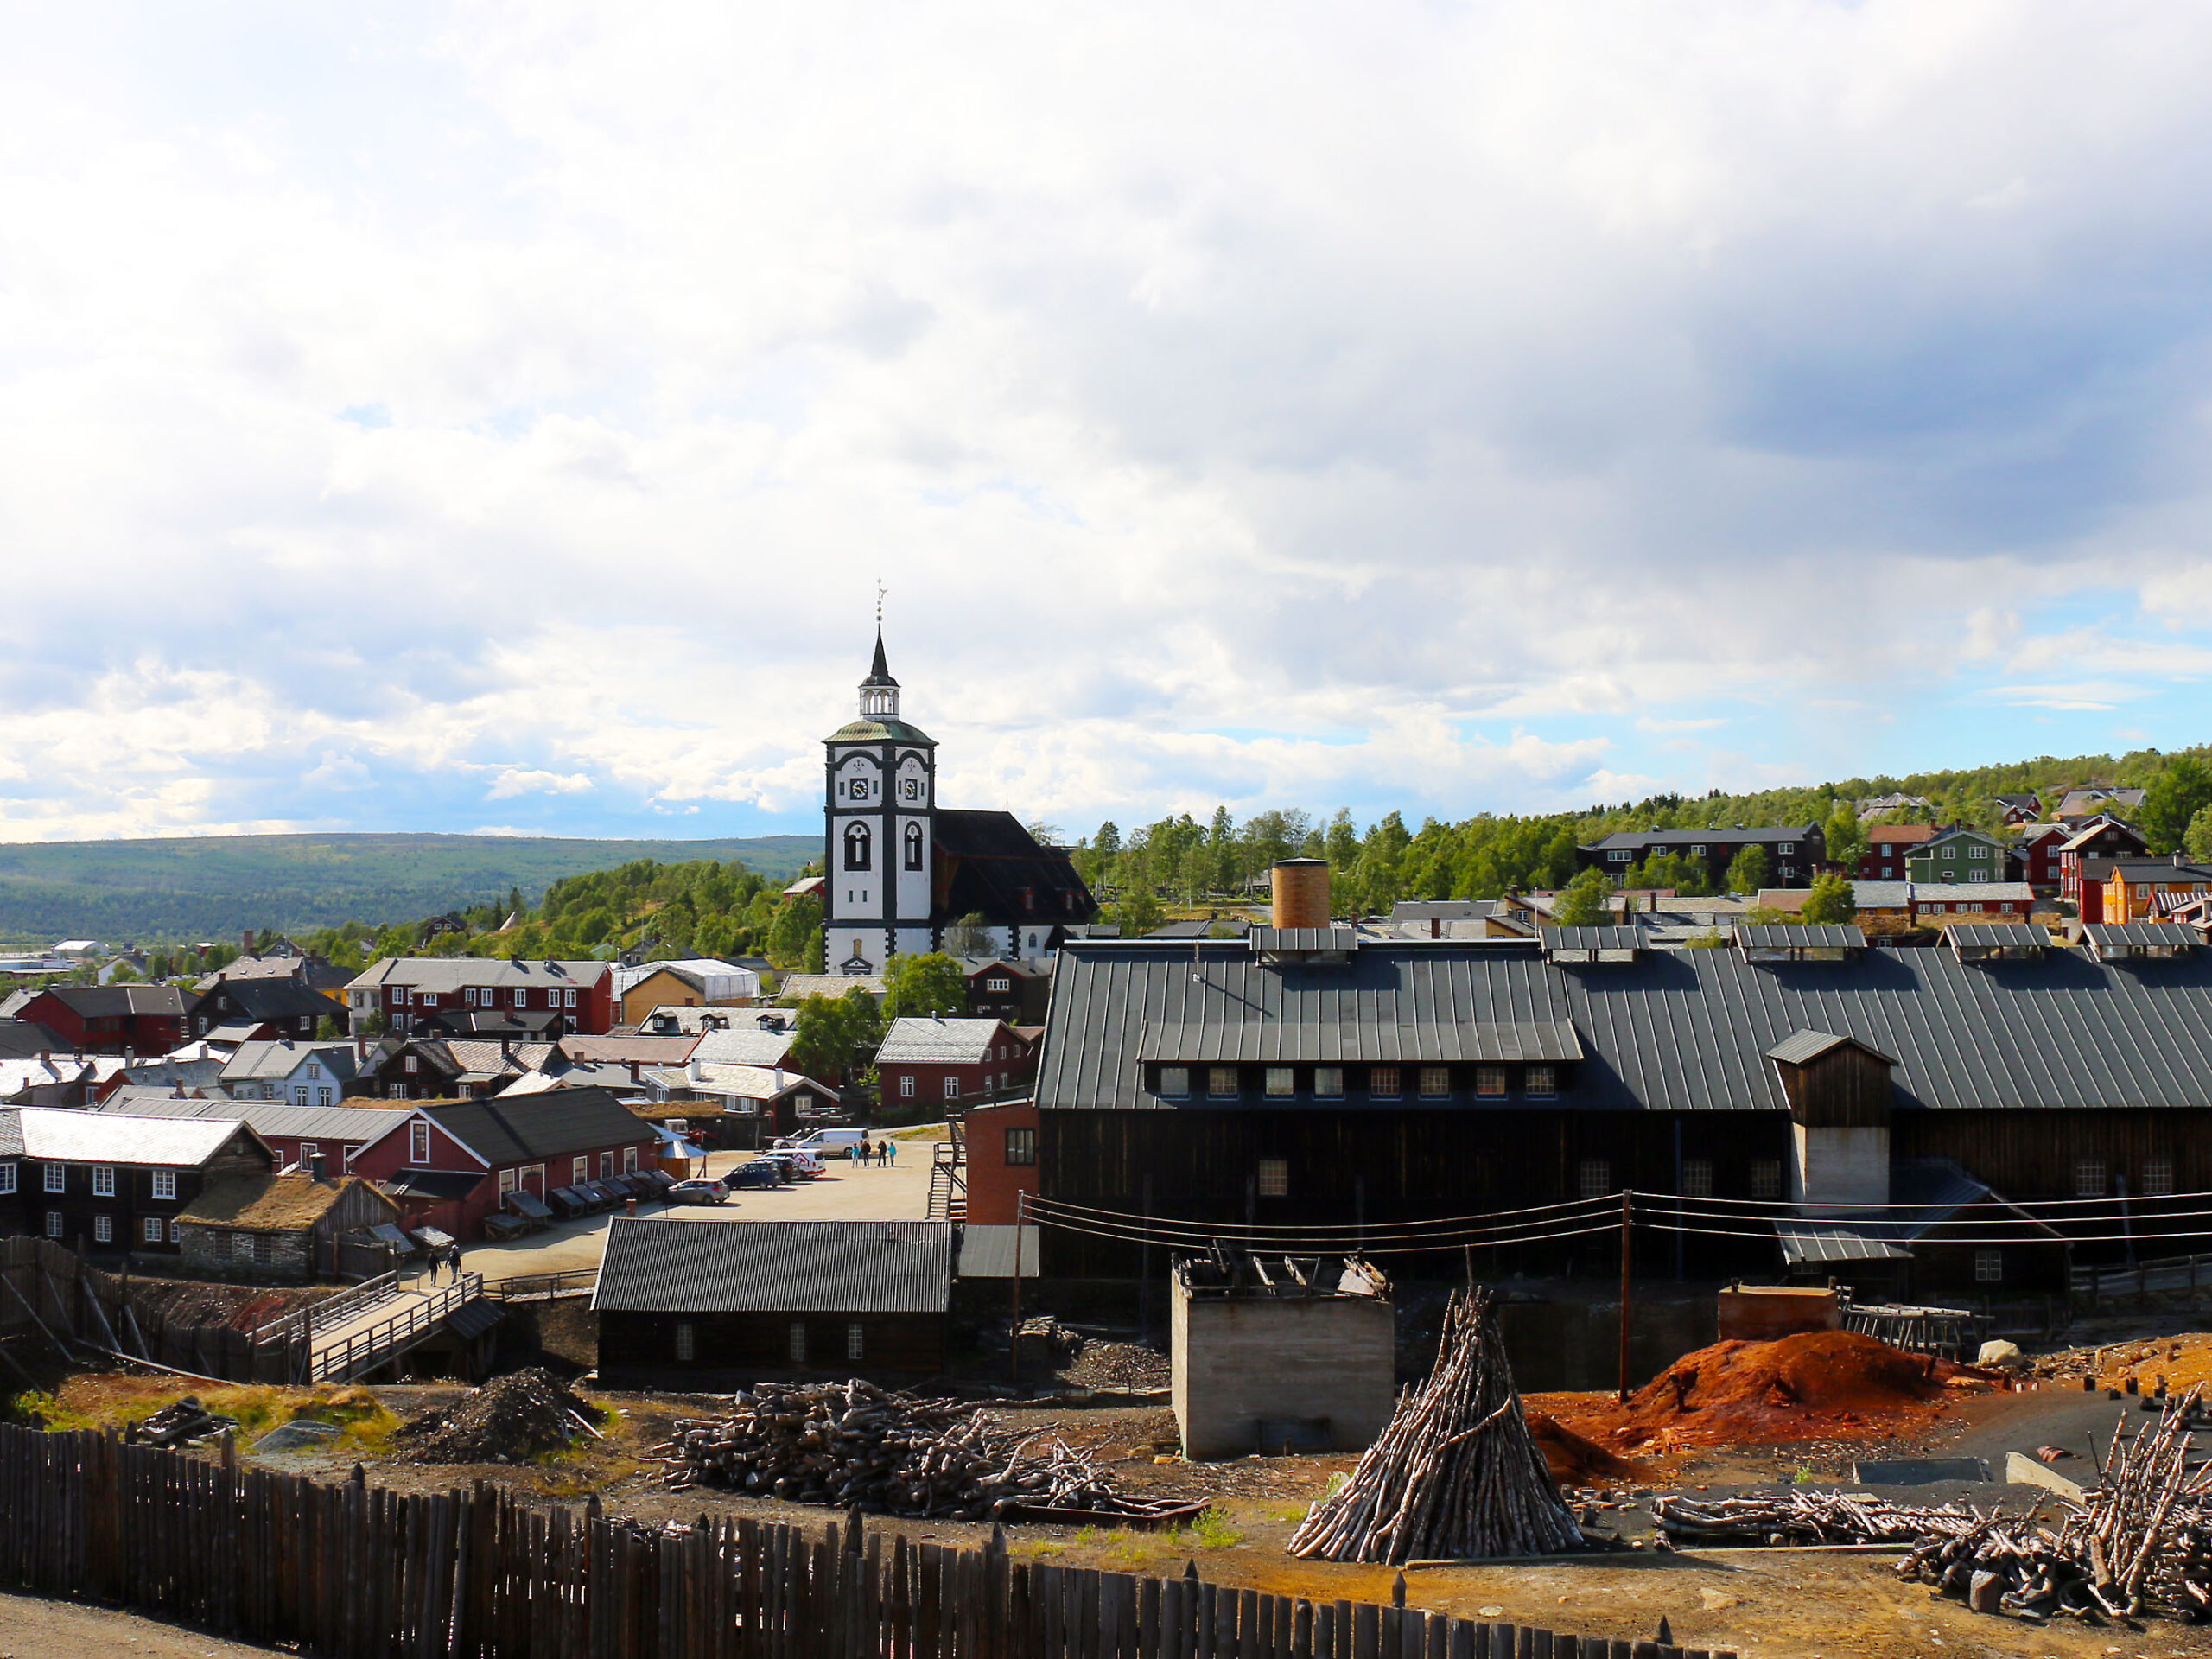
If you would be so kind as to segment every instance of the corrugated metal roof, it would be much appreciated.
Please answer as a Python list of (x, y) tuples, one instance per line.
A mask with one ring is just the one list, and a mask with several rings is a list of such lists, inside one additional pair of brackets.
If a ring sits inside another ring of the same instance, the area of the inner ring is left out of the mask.
[(549, 1090), (508, 1103), (505, 1097), (420, 1107), (421, 1113), (494, 1166), (529, 1163), (577, 1152), (653, 1141), (653, 1131), (604, 1088), (585, 1087)]
[(16, 1120), (24, 1157), (47, 1161), (192, 1168), (205, 1163), (244, 1128), (236, 1112), (226, 1118), (187, 1119), (28, 1107), (10, 1109)]
[(1995, 949), (2044, 950), (2051, 948), (2051, 936), (2045, 928), (2027, 924), (1992, 924), (1971, 923), (1955, 925), (1947, 930), (1947, 941), (1955, 948)]
[(1649, 948), (1651, 943), (1649, 930), (1635, 925), (1604, 926), (1566, 926), (1540, 930), (1539, 941), (1554, 950), (1597, 950), (1617, 951)]
[(1147, 1093), (1140, 1062), (1151, 1031), (1177, 1025), (1353, 1030), (1351, 1042), (1386, 1027), (1541, 1022), (1571, 1025), (1592, 1063), (1577, 1067), (1561, 1104), (1593, 1109), (1779, 1110), (1785, 1105), (1766, 1050), (1801, 1029), (1853, 1036), (1897, 1060), (1893, 1079), (1901, 1106), (1969, 1109), (2212, 1106), (2212, 961), (2204, 954), (2120, 967), (2064, 948), (1994, 974), (1940, 950), (1869, 950), (1840, 963), (1754, 963), (1728, 950), (1648, 951), (1602, 974), (1552, 965), (1535, 951), (1433, 943), (1370, 942), (1345, 963), (1284, 973), (1238, 950), (1210, 952), (1195, 978), (1188, 952), (1170, 945), (1074, 943), (1063, 949), (1036, 1090), (1042, 1109), (1207, 1109)]
[(1427, 1063), (1580, 1060), (1585, 1053), (1572, 1025), (1554, 1021), (1478, 1021), (1357, 1022), (1332, 1024), (1237, 1021), (1147, 1027), (1138, 1049), (1140, 1059), (1199, 1065), (1218, 1063)]
[(980, 1064), (998, 1036), (1002, 1022), (994, 1019), (902, 1017), (893, 1021), (875, 1056), (878, 1063), (927, 1063)]
[(1990, 881), (1986, 882), (1916, 882), (1910, 884), (1915, 902), (2031, 903), (2036, 898), (2031, 885), (2025, 882)]
[(1853, 880), (1852, 884), (1854, 903), (1861, 909), (1889, 909), (1902, 910), (1909, 908), (1913, 892), (1913, 884), (1908, 881)]
[(1268, 926), (1254, 926), (1248, 936), (1251, 949), (1263, 952), (1344, 952), (1357, 948), (1359, 934), (1355, 927), (1333, 925), (1326, 927), (1287, 929)]
[(1881, 1053), (1857, 1039), (1824, 1032), (1801, 1030), (1766, 1050), (1767, 1058), (1787, 1064), (1800, 1065), (1808, 1065), (1836, 1047), (1848, 1044), (1859, 1046), (1882, 1061), (1893, 1066), (1897, 1064), (1892, 1057)]
[[(1993, 1190), (1946, 1159), (1911, 1159), (1897, 1164), (1891, 1187), (1891, 1202), (1904, 1208), (1854, 1212), (1823, 1207), (1813, 1217), (1779, 1218), (1774, 1224), (1789, 1263), (1903, 1259), (1910, 1255), (1909, 1246), (1932, 1228), (1954, 1217), (1962, 1206), (1995, 1198)], [(1980, 1212), (1981, 1219), (2001, 1220), (2006, 1230), (2025, 1226), (2056, 1238), (2058, 1235), (2020, 1210), (2010, 1208)]]
[(365, 1099), (353, 1104), (304, 1107), (283, 1102), (171, 1098), (134, 1102), (128, 1109), (115, 1108), (111, 1102), (99, 1109), (104, 1116), (135, 1116), (176, 1119), (225, 1119), (242, 1121), (261, 1135), (364, 1145), (389, 1131), (412, 1109), (400, 1103)]
[(1739, 947), (1749, 950), (1798, 949), (1862, 949), (1867, 944), (1864, 932), (1855, 925), (1830, 924), (1749, 924), (1738, 925), (1735, 938)]
[(951, 1273), (952, 1225), (943, 1222), (762, 1222), (623, 1217), (613, 1221), (592, 1303), (594, 1311), (693, 1313), (734, 1312), (798, 1313), (942, 1313), (947, 1306)]
[(2199, 934), (2187, 925), (2171, 922), (2132, 922), (2118, 924), (2088, 924), (2082, 931), (2092, 944), (2101, 950), (2107, 947), (2195, 946), (2202, 942)]

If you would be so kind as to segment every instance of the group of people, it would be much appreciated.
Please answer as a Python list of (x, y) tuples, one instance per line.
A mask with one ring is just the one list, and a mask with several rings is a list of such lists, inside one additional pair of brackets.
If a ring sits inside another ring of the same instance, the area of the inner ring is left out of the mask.
[(457, 1283), (461, 1272), (461, 1250), (458, 1243), (434, 1248), (429, 1253), (429, 1282), (433, 1285), (437, 1284), (440, 1268), (443, 1267), (447, 1272), (448, 1282)]
[(853, 1160), (863, 1167), (873, 1161), (877, 1167), (895, 1166), (896, 1144), (887, 1137), (872, 1142), (865, 1137), (852, 1146), (850, 1155)]

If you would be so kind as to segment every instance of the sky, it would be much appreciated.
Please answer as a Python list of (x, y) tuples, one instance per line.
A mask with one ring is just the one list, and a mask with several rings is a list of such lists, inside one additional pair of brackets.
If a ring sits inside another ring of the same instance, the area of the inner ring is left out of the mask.
[(1451, 3), (986, 4), (104, 4), (19, 10), (0, 86), (0, 840), (353, 829), (706, 837), (818, 828), (821, 739), (852, 715), (879, 594), (907, 715), (938, 739), (943, 799), (1086, 830), (1227, 804), (1461, 817), (2212, 740), (2212, 7), (2170, 0)]

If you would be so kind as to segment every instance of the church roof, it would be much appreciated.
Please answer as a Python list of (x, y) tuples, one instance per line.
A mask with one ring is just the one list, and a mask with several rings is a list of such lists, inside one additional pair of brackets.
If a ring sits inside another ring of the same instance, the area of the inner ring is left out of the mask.
[(863, 686), (896, 687), (899, 683), (889, 675), (881, 631), (879, 626), (871, 671), (868, 678), (862, 682)]
[(1097, 904), (1065, 850), (1042, 847), (1012, 814), (1002, 811), (939, 809), (934, 815), (935, 891), (931, 920), (942, 925), (979, 912), (991, 925), (1087, 923), (1096, 915)]
[(918, 728), (900, 719), (893, 718), (861, 718), (849, 722), (824, 740), (825, 743), (881, 741), (902, 743), (924, 747), (935, 747), (935, 741)]

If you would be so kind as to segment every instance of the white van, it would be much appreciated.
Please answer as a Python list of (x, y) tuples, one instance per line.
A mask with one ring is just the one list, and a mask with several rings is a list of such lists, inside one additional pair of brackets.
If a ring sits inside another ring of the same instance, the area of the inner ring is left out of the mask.
[(817, 1128), (799, 1135), (778, 1138), (772, 1144), (775, 1148), (806, 1150), (819, 1158), (842, 1157), (850, 1160), (857, 1145), (868, 1137), (868, 1131), (862, 1128)]

